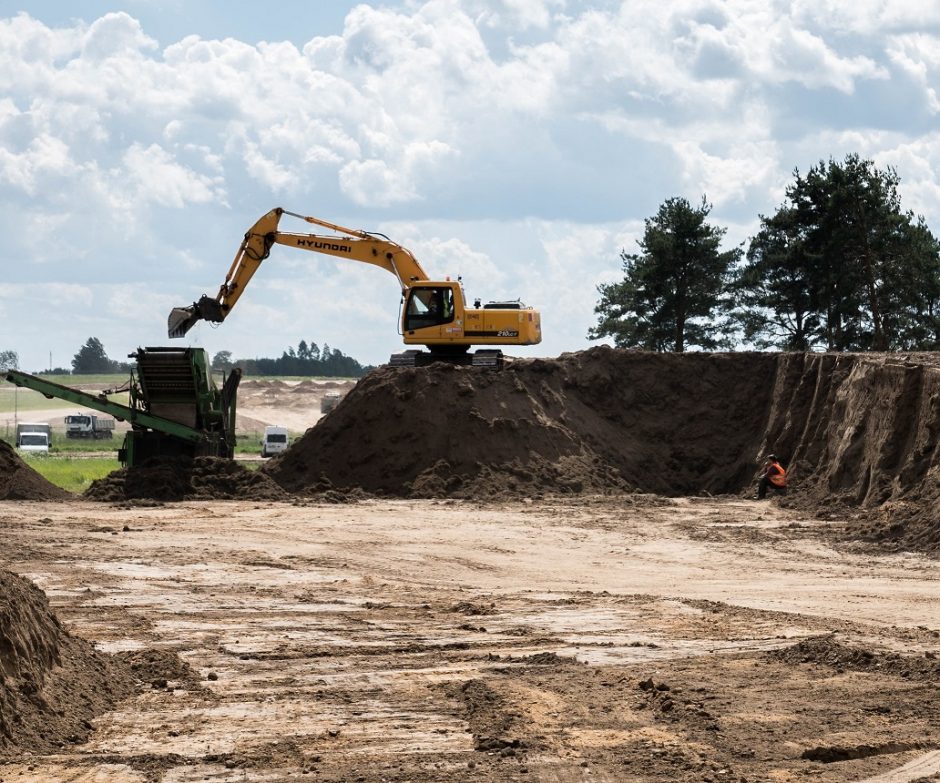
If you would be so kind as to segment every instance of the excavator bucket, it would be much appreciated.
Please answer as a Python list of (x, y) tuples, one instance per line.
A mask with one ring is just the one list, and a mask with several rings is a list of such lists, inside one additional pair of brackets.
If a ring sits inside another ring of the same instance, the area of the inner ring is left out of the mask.
[(180, 338), (184, 337), (200, 318), (194, 306), (188, 307), (178, 307), (172, 309), (168, 318), (168, 334), (170, 338)]
[(211, 322), (220, 323), (224, 320), (227, 310), (224, 306), (220, 305), (218, 301), (207, 296), (203, 295), (199, 300), (189, 307), (179, 307), (172, 310), (168, 318), (168, 333), (170, 338), (181, 338), (200, 320), (206, 320)]

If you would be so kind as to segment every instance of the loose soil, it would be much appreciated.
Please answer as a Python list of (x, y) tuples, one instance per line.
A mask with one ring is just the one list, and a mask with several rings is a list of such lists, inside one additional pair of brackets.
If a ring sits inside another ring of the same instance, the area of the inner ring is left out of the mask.
[(265, 501), (286, 499), (289, 495), (270, 478), (230, 460), (212, 457), (198, 457), (194, 459), (182, 458), (161, 458), (149, 460), (140, 466), (121, 469), (93, 482), (83, 495), (88, 499), (113, 502), (133, 500), (179, 501), (184, 500), (236, 499)]
[(371, 492), (403, 497), (458, 497), (469, 498), (539, 496), (546, 493), (597, 493), (636, 490), (666, 494), (721, 493), (739, 489), (754, 473), (774, 372), (774, 357), (767, 355), (690, 355), (681, 357), (598, 348), (552, 360), (515, 360), (500, 373), (440, 364), (414, 369), (381, 368), (367, 375), (336, 409), (264, 470), (292, 492), (318, 488), (324, 481), (337, 488), (358, 487)]
[(23, 753), (51, 753), (69, 745), (84, 742), (93, 728), (91, 720), (134, 692), (134, 681), (124, 666), (94, 649), (89, 643), (68, 633), (50, 610), (45, 595), (29, 581), (6, 570), (0, 570), (0, 757), (20, 758)]
[(11, 446), (4, 441), (0, 441), (0, 500), (47, 500), (62, 499), (72, 496), (68, 492), (52, 484), (31, 468), (19, 457)]

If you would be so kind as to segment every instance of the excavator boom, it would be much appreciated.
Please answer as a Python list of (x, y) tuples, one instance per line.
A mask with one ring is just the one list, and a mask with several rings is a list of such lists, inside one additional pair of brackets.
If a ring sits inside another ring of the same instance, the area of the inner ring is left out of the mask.
[[(359, 230), (351, 229), (312, 217), (304, 216), (277, 208), (262, 216), (246, 233), (222, 285), (214, 299), (205, 295), (189, 307), (173, 308), (168, 319), (168, 333), (171, 338), (183, 337), (200, 319), (218, 323), (224, 320), (261, 264), (269, 255), (275, 243), (377, 265), (395, 275), (404, 291), (415, 281), (427, 279), (427, 275), (419, 263), (409, 251), (384, 237)], [(279, 222), (284, 213), (335, 232), (340, 236), (278, 232)]]

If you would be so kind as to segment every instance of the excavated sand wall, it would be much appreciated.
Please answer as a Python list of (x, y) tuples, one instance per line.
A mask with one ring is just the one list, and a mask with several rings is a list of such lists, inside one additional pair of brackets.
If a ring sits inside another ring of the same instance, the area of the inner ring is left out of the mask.
[(794, 480), (808, 490), (864, 506), (873, 506), (905, 497), (920, 497), (933, 492), (938, 461), (937, 436), (940, 426), (940, 373), (935, 354), (916, 355), (915, 362), (889, 356), (788, 354), (780, 356), (775, 389), (763, 447), (776, 449), (790, 464)]

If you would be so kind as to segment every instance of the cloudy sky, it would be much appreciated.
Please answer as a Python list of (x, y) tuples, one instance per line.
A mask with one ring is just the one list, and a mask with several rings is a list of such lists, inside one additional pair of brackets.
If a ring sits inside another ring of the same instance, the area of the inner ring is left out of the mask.
[[(645, 219), (668, 197), (707, 198), (730, 246), (748, 239), (759, 217), (778, 206), (794, 169), (855, 152), (898, 170), (904, 207), (922, 215), (940, 233), (940, 2), (915, 0), (413, 0), (372, 3), (284, 1), (267, 5), (217, 0), (35, 0), (1, 6), (0, 34), (0, 350), (16, 350), (26, 370), (66, 365), (89, 336), (99, 337), (113, 359), (144, 345), (165, 345), (168, 311), (218, 289), (245, 230), (273, 206), (384, 234), (411, 249), (433, 276), (462, 275), (469, 299), (520, 298), (542, 310), (544, 343), (514, 354), (548, 356), (587, 347), (598, 284), (619, 278), (619, 249), (634, 251)], [(402, 346), (397, 331), (399, 293), (395, 278), (373, 268), (278, 246), (223, 326), (198, 325), (186, 338), (191, 344), (244, 357), (277, 355), (302, 339), (336, 347), (366, 363), (380, 363)]]

